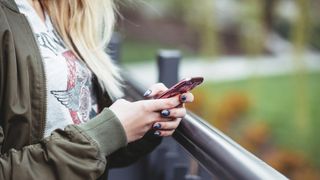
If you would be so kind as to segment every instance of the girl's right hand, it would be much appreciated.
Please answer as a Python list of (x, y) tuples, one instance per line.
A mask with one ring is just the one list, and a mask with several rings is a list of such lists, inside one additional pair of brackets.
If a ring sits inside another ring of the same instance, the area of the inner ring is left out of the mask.
[[(149, 131), (156, 122), (161, 122), (168, 121), (168, 118), (162, 117), (159, 112), (165, 109), (171, 109), (176, 107), (181, 104), (179, 97), (180, 96), (176, 96), (171, 98), (165, 99), (159, 99), (143, 100), (134, 102), (130, 102), (123, 99), (119, 99), (108, 108), (113, 111), (120, 121), (123, 126), (127, 136), (128, 143), (139, 139), (143, 137), (147, 131)], [(181, 115), (184, 116), (185, 114)]]

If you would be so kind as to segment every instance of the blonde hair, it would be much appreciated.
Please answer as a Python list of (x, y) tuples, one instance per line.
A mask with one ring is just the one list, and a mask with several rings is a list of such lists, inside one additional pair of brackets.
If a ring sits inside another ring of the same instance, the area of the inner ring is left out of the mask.
[(68, 47), (80, 58), (85, 61), (88, 66), (93, 72), (96, 75), (103, 90), (108, 92), (109, 95), (113, 100), (124, 95), (121, 88), (121, 79), (118, 68), (113, 63), (109, 55), (105, 51), (106, 47), (110, 40), (113, 30), (115, 19), (115, 12), (114, 5), (112, 0), (43, 0), (40, 1), (48, 14), (50, 16), (55, 27)]

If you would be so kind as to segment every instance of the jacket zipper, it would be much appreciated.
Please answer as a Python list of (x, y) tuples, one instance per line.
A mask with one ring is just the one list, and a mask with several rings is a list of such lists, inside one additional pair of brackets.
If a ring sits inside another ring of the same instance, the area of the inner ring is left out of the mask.
[[(42, 92), (44, 95), (42, 102), (44, 102), (42, 110), (41, 115), (44, 115), (44, 117), (42, 117), (40, 122), (41, 130), (40, 135), (41, 135), (40, 139), (44, 137), (46, 125), (47, 119), (47, 108), (48, 104), (47, 99), (47, 79), (44, 66), (43, 57), (40, 50), (38, 43), (34, 37), (34, 33), (25, 15), (21, 14), (24, 18), (24, 20), (27, 24), (29, 29), (32, 33), (32, 35), (33, 45), (35, 46), (37, 55), (40, 56), (40, 62), (41, 71), (40, 75), (42, 78), (42, 86), (44, 90), (44, 92)], [(37, 58), (38, 59), (39, 61), (39, 58)]]
[(40, 53), (41, 60), (40, 65), (41, 63), (41, 68), (43, 79), (42, 77), (43, 81), (42, 84), (43, 82), (44, 96), (44, 100), (42, 101), (44, 101), (43, 105), (44, 103), (43, 111), (42, 113), (44, 114), (44, 118), (42, 118), (41, 125), (42, 128), (41, 133), (41, 138), (43, 138), (45, 133), (47, 118), (47, 108), (48, 104), (47, 97), (47, 77), (45, 71), (44, 63), (43, 61), (43, 57), (38, 46), (38, 44), (35, 45), (37, 45), (37, 50), (39, 55)]

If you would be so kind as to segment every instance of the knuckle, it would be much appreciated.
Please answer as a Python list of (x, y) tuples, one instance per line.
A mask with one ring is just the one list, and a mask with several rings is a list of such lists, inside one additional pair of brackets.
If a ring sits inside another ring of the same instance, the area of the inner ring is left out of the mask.
[(161, 129), (167, 129), (168, 127), (167, 123), (160, 123), (161, 125)]
[(184, 108), (182, 108), (182, 117), (185, 117), (187, 113), (187, 110)]
[(175, 117), (180, 118), (184, 117), (186, 113), (186, 110), (184, 108), (180, 108), (179, 110), (179, 114), (178, 112)]
[(154, 115), (152, 115), (152, 117), (151, 115), (149, 119), (148, 117), (147, 124), (148, 126), (152, 126), (153, 124), (161, 120), (160, 119), (158, 116)]
[(161, 121), (162, 119), (162, 117), (160, 113), (157, 112), (153, 114), (153, 119), (156, 121)]
[(151, 126), (158, 121), (157, 118), (150, 118), (149, 120), (148, 118), (147, 126), (151, 127), (149, 126)]
[(171, 112), (172, 116), (177, 118), (181, 118), (185, 116), (186, 114), (186, 109), (184, 108), (178, 108), (180, 109), (172, 110)]
[(155, 113), (155, 117), (158, 121), (162, 121), (163, 117), (161, 114), (161, 112), (157, 112)]
[(150, 128), (152, 125), (152, 120), (148, 119), (147, 118), (144, 122), (143, 127), (146, 128)]
[(175, 105), (173, 101), (172, 100), (168, 100), (166, 103), (166, 106), (169, 107), (174, 107)]
[(177, 110), (173, 109), (170, 111), (171, 117), (177, 117), (178, 115), (178, 114)]
[(148, 111), (149, 108), (147, 103), (144, 101), (142, 101), (139, 103), (142, 110), (143, 111)]

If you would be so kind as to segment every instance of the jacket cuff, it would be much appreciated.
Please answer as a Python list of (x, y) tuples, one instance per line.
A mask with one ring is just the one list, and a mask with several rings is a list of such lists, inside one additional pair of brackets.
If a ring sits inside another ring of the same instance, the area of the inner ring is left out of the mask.
[(126, 134), (122, 125), (119, 120), (116, 116), (110, 109), (106, 108), (104, 108), (104, 110), (99, 114), (95, 117), (87, 122), (79, 125), (80, 129), (81, 129), (96, 141), (100, 148), (101, 152), (105, 154), (107, 156), (122, 147), (126, 146), (127, 144), (127, 139)]

